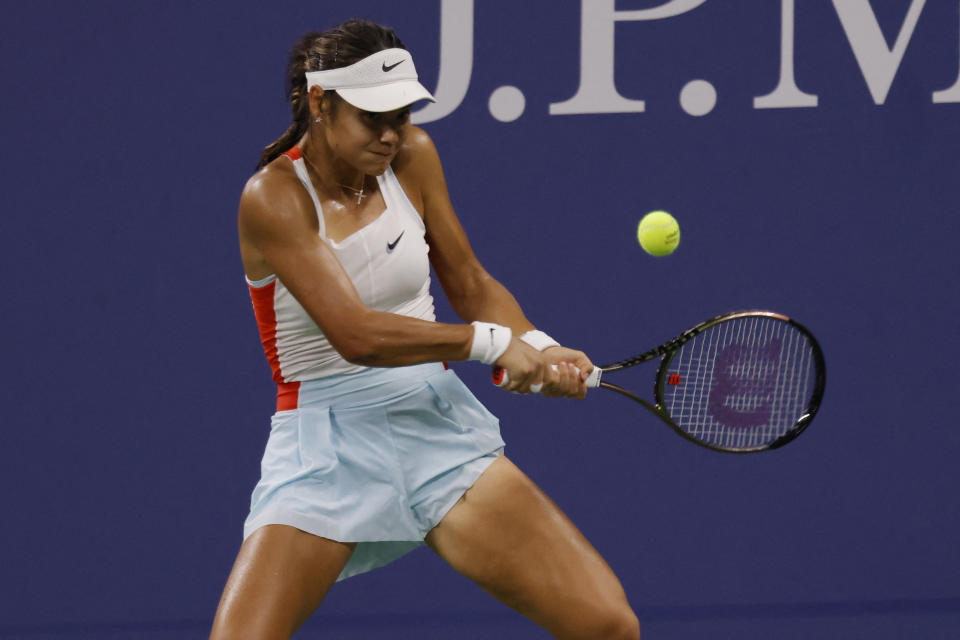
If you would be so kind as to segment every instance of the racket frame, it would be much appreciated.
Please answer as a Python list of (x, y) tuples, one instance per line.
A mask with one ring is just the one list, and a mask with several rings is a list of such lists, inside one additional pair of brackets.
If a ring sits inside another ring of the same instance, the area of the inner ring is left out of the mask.
[[(617, 392), (644, 406), (682, 437), (700, 446), (716, 451), (728, 453), (751, 453), (779, 448), (793, 440), (807, 428), (820, 407), (826, 383), (826, 369), (822, 349), (813, 334), (805, 327), (788, 316), (770, 311), (756, 310), (746, 310), (726, 313), (709, 319), (696, 325), (672, 339), (655, 348), (627, 359), (602, 366), (598, 386)], [(667, 371), (674, 356), (685, 343), (712, 327), (724, 322), (745, 317), (770, 318), (788, 323), (804, 335), (810, 345), (815, 367), (814, 387), (806, 411), (797, 421), (793, 428), (769, 443), (752, 447), (733, 448), (721, 446), (702, 441), (692, 436), (673, 422), (664, 405), (664, 387), (668, 378)], [(657, 358), (661, 358), (654, 384), (653, 404), (621, 386), (603, 380), (604, 374), (632, 367)]]

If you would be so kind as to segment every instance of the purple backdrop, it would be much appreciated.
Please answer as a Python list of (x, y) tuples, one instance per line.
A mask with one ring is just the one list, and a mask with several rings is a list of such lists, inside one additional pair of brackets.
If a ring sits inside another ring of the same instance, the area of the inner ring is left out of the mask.
[[(414, 54), (424, 83), (443, 97), (436, 108), (416, 114), (440, 148), (455, 206), (482, 261), (512, 290), (536, 324), (603, 363), (642, 350), (715, 313), (741, 308), (771, 308), (794, 316), (813, 330), (825, 349), (829, 374), (824, 406), (810, 430), (784, 450), (756, 456), (726, 456), (693, 447), (623, 399), (592, 397), (581, 403), (512, 396), (490, 387), (484, 366), (464, 362), (455, 368), (502, 421), (509, 454), (561, 505), (616, 569), (649, 638), (955, 638), (960, 632), (957, 381), (957, 172), (960, 143), (960, 2), (944, 0), (723, 1), (719, 0), (575, 1), (364, 0), (266, 4), (244, 2), (37, 2), (6, 5), (0, 25), (4, 106), (2, 249), (4, 362), (0, 484), (5, 488), (0, 547), (0, 638), (203, 638), (235, 555), (274, 400), (236, 248), (235, 203), (261, 149), (288, 126), (282, 81), (288, 47), (301, 33), (360, 15), (394, 26)], [(546, 637), (526, 620), (504, 609), (425, 550), (387, 568), (340, 584), (299, 637), (404, 638)], [(680, 249), (670, 258), (651, 259), (635, 243), (634, 228), (643, 212), (662, 207), (675, 214), (684, 229)], [(443, 302), (440, 319), (455, 320)]]

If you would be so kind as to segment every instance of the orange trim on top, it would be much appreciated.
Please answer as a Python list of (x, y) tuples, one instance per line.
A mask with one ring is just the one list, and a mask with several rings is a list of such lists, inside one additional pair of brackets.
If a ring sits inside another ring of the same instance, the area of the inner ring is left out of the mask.
[(299, 382), (282, 383), (278, 384), (277, 402), (276, 411), (281, 411), (294, 409), (298, 408), (299, 390), (301, 383)]
[(294, 146), (283, 154), (285, 155), (293, 161), (295, 161), (301, 158), (302, 154), (301, 150), (298, 146)]
[(271, 368), (274, 381), (279, 384), (284, 382), (280, 368), (276, 337), (277, 323), (274, 305), (274, 297), (277, 280), (273, 281), (262, 287), (255, 287), (248, 285), (253, 304), (256, 319), (264, 351)]
[(298, 404), (300, 382), (286, 382), (282, 376), (276, 339), (277, 325), (274, 297), (277, 280), (273, 281), (262, 287), (255, 287), (248, 285), (250, 292), (263, 348), (272, 371), (273, 380), (278, 384), (277, 401), (277, 411), (296, 409)]

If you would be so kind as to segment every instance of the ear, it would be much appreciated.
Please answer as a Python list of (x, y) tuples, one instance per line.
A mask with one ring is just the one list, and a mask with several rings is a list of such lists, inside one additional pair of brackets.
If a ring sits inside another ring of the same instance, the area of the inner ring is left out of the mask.
[(324, 90), (318, 86), (313, 86), (309, 92), (309, 106), (311, 114), (313, 120), (324, 115), (329, 109), (329, 99), (326, 103), (326, 108), (323, 100), (324, 94)]

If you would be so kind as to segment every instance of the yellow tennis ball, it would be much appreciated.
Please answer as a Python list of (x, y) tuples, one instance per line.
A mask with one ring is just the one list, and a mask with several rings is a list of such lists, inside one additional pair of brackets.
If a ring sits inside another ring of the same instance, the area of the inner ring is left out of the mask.
[(637, 238), (644, 251), (653, 256), (665, 256), (670, 254), (677, 248), (680, 238), (680, 230), (677, 222), (672, 215), (664, 211), (654, 211), (647, 214), (640, 220), (637, 230)]

